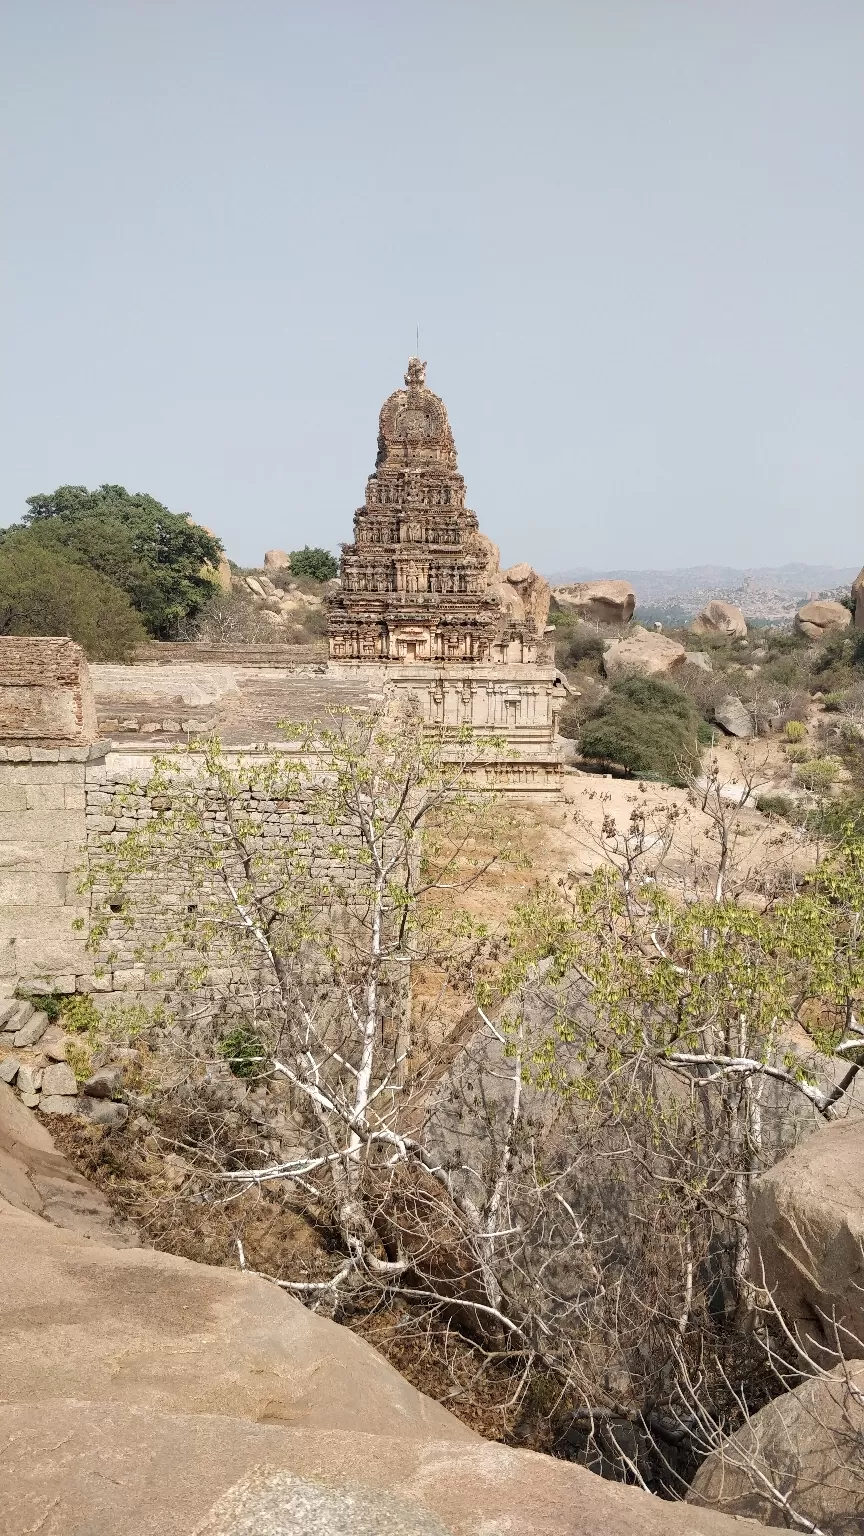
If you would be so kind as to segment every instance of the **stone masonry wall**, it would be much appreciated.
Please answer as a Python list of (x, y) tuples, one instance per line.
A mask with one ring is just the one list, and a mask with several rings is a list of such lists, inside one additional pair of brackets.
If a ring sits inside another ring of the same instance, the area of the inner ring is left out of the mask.
[[(197, 1002), (244, 996), (261, 965), (260, 953), (251, 942), (241, 953), (236, 947), (221, 952), (215, 943), (205, 955), (186, 949), (165, 962), (157, 976), (139, 952), (140, 934), (128, 928), (120, 913), (110, 923), (101, 949), (90, 958), (91, 990), (100, 993), (132, 993), (184, 1004), (193, 990)], [(157, 797), (157, 804), (144, 790), (152, 765), (151, 752), (114, 752), (86, 766), (86, 854), (93, 881), (93, 907), (102, 905), (107, 886), (99, 871), (114, 844), (164, 810), (164, 800)], [(312, 777), (289, 802), (276, 802), (248, 794), (241, 815), (260, 826), (260, 847), (281, 845), (298, 828), (303, 834), (311, 879), (338, 883), (350, 893), (357, 883), (342, 860), (331, 857), (330, 848), (335, 839), (349, 847), (356, 836), (350, 828), (317, 824), (311, 801), (317, 788)], [(176, 928), (182, 921), (183, 903), (191, 899), (205, 907), (206, 890), (187, 891), (181, 875), (155, 886), (150, 872), (131, 877), (137, 911), (146, 912), (148, 941)], [(207, 820), (212, 824), (225, 817), (216, 799), (207, 808)], [(207, 977), (190, 985), (187, 975), (203, 963), (207, 965)], [(254, 759), (254, 753), (243, 753), (244, 760)]]
[(91, 989), (93, 964), (85, 949), (86, 935), (75, 924), (87, 916), (88, 896), (79, 890), (84, 868), (86, 828), (85, 803), (88, 758), (93, 748), (0, 747), (0, 989), (10, 992), (18, 985), (30, 990), (71, 992)]
[[(106, 882), (99, 880), (99, 866), (110, 847), (160, 810), (141, 789), (150, 775), (154, 750), (112, 750), (104, 742), (85, 748), (53, 749), (0, 747), (0, 995), (14, 991), (147, 994), (147, 1001), (188, 999), (190, 988), (175, 966), (166, 965), (158, 979), (138, 952), (140, 937), (128, 929), (120, 912), (110, 924), (102, 949), (94, 954), (86, 947), (91, 908), (102, 906)], [(308, 839), (311, 878), (341, 884), (350, 896), (357, 883), (343, 862), (328, 853), (334, 839), (350, 845), (352, 830), (318, 824), (311, 804), (316, 786), (312, 780), (287, 804), (249, 798), (245, 814), (260, 821), (262, 844), (281, 843), (299, 825)], [(200, 1000), (235, 995), (247, 988), (256, 968), (256, 954), (223, 956), (211, 950), (207, 956), (208, 978), (193, 989)], [(180, 880), (154, 888), (151, 876), (140, 877), (152, 935), (177, 926)], [(189, 969), (202, 959), (191, 951), (180, 958), (180, 965)], [(88, 874), (94, 878), (94, 890), (81, 888)], [(523, 762), (507, 765), (514, 773), (527, 767)]]
[[(108, 934), (105, 954), (95, 957), (85, 946), (92, 899), (83, 885), (89, 868), (96, 868), (107, 847), (159, 810), (133, 787), (147, 781), (156, 744), (133, 739), (125, 748), (96, 738), (96, 719), (89, 671), (81, 649), (67, 639), (0, 637), (0, 994), (22, 989), (37, 992), (149, 992), (154, 986), (120, 915)], [(441, 682), (437, 674), (411, 670), (429, 722), (493, 727), (519, 738), (523, 751), (478, 770), (477, 780), (519, 790), (556, 789), (560, 764), (547, 747), (557, 702), (555, 669), (533, 669), (527, 690), (522, 677), (508, 679), (495, 669)], [(254, 737), (244, 708), (234, 720), (211, 721), (229, 752), (268, 738), (260, 722), (289, 714), (304, 720), (315, 719), (314, 703), (369, 705), (381, 698), (365, 676), (340, 677), (337, 669), (324, 676), (246, 668), (261, 691), (260, 671), (271, 691), (257, 702)], [(346, 884), (345, 866), (328, 862), (328, 849), (337, 830), (314, 825), (310, 791), (291, 804), (250, 803), (250, 813), (260, 820), (262, 839), (280, 843), (299, 818), (309, 833), (313, 877), (335, 875)], [(136, 682), (150, 688), (152, 671), (175, 692), (184, 672), (195, 672), (189, 686), (206, 686), (208, 704), (215, 684), (205, 668), (122, 668)], [(211, 963), (210, 992), (249, 985), (246, 965)], [(151, 892), (153, 925), (166, 924), (177, 890)], [(161, 996), (184, 984), (169, 972), (159, 982)], [(298, 687), (306, 682), (316, 695), (312, 700)], [(126, 795), (129, 802), (118, 811), (116, 796)]]
[[(0, 995), (20, 990), (42, 993), (148, 994), (147, 1000), (179, 1000), (187, 994), (176, 969), (166, 968), (157, 981), (137, 952), (140, 941), (119, 917), (110, 925), (102, 951), (91, 953), (86, 946), (91, 908), (102, 903), (98, 868), (107, 849), (159, 811), (141, 790), (152, 770), (152, 752), (113, 752), (103, 743), (89, 748), (53, 749), (0, 747)], [(316, 826), (310, 802), (314, 791), (312, 783), (287, 805), (249, 798), (245, 815), (260, 820), (262, 840), (280, 843), (298, 824), (308, 838), (310, 872), (315, 880), (338, 879), (350, 892), (353, 883), (342, 862), (328, 856), (333, 838), (351, 839), (350, 829)], [(198, 1000), (235, 995), (247, 988), (256, 967), (255, 955), (225, 957), (209, 952), (207, 982), (195, 989)], [(146, 875), (141, 880), (152, 936), (176, 925), (180, 886), (153, 891)], [(192, 967), (203, 957), (187, 951), (180, 963)], [(94, 877), (94, 890), (80, 889), (88, 874)]]

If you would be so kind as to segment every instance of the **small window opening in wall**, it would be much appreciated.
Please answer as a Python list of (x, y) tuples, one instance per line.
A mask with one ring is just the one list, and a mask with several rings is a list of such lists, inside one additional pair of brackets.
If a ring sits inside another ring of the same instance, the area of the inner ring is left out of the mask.
[(112, 912), (117, 913), (122, 912), (124, 904), (122, 898), (117, 898), (109, 901), (109, 908)]
[(187, 906), (187, 913), (193, 913), (197, 911), (198, 907), (196, 903), (189, 903)]

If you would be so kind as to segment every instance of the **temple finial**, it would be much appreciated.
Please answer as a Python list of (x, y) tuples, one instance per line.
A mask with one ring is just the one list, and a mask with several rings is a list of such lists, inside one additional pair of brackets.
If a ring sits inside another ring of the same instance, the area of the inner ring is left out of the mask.
[(421, 361), (417, 356), (409, 358), (407, 370), (404, 380), (405, 384), (411, 387), (425, 386), (426, 361)]

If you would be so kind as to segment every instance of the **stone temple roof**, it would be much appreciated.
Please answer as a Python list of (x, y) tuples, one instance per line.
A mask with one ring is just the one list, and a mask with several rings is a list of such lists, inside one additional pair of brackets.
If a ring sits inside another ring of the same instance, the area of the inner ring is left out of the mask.
[(457, 469), (456, 451), (446, 409), (441, 399), (425, 385), (426, 363), (413, 356), (409, 360), (405, 380), (406, 389), (397, 389), (385, 401), (380, 412), (376, 468), (431, 468), (437, 464), (443, 469), (453, 471)]

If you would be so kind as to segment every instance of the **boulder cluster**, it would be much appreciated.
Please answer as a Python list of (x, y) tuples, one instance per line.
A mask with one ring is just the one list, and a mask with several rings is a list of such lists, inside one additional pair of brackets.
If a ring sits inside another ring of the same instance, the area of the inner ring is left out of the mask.
[[(264, 568), (253, 574), (248, 574), (234, 579), (240, 583), (243, 593), (251, 600), (260, 619), (274, 630), (274, 639), (286, 631), (302, 626), (311, 614), (322, 609), (325, 599), (323, 594), (302, 590), (297, 582), (288, 580), (287, 585), (277, 585), (268, 573), (289, 572), (291, 565), (290, 556), (283, 551), (271, 550), (264, 555)], [(338, 590), (339, 582), (335, 578), (326, 584), (326, 591)]]
[[(593, 625), (600, 646), (600, 674), (611, 684), (628, 677), (696, 682), (695, 673), (723, 672), (718, 659), (718, 647), (746, 647), (748, 628), (746, 616), (738, 605), (720, 598), (711, 599), (687, 626), (687, 638), (665, 633), (659, 621), (650, 628), (632, 621), (637, 597), (630, 582), (611, 580), (563, 585), (551, 591), (556, 608), (576, 621), (576, 636), (581, 625)], [(851, 587), (851, 601), (824, 596), (802, 604), (794, 619), (794, 634), (820, 645), (854, 628), (864, 630), (864, 569)], [(744, 741), (757, 733), (757, 722), (754, 711), (732, 690), (722, 698), (716, 695), (710, 700), (711, 720), (727, 735)], [(779, 705), (766, 696), (759, 718), (766, 724), (780, 715)], [(748, 673), (752, 678), (765, 654), (755, 646), (746, 659), (753, 662)], [(703, 642), (699, 649), (691, 648), (694, 639)], [(578, 655), (578, 641), (570, 643)]]
[(124, 1124), (129, 1114), (128, 1106), (120, 1101), (123, 1079), (123, 1063), (97, 1057), (93, 1063), (95, 1069), (79, 1087), (75, 1072), (66, 1058), (77, 1042), (57, 1025), (50, 1023), (47, 1013), (34, 1008), (30, 1001), (12, 998), (0, 1003), (0, 1082), (15, 1088), (25, 1106), (48, 1115), (79, 1115), (96, 1124), (112, 1127)]
[(864, 1523), (864, 1303), (864, 1206), (860, 1174), (864, 1152), (864, 1127), (859, 1110), (855, 1117), (825, 1126), (805, 1138), (789, 1155), (755, 1181), (751, 1213), (753, 1282), (771, 1295), (783, 1314), (798, 1384), (752, 1415), (724, 1447), (708, 1457), (697, 1471), (687, 1501), (774, 1527), (788, 1522), (778, 1517), (778, 1489), (796, 1514), (794, 1528), (833, 1534), (860, 1532)]

